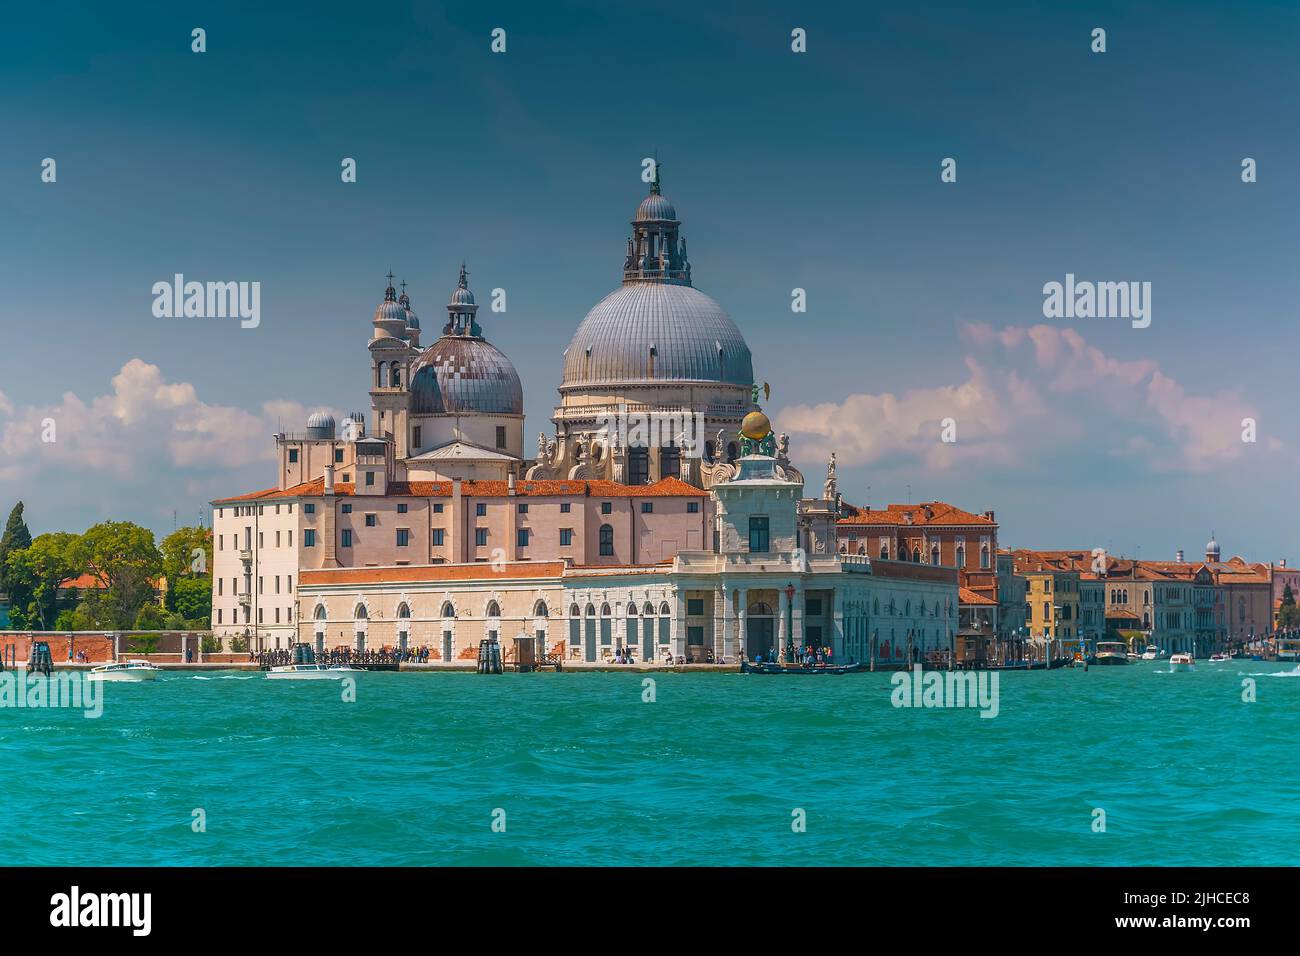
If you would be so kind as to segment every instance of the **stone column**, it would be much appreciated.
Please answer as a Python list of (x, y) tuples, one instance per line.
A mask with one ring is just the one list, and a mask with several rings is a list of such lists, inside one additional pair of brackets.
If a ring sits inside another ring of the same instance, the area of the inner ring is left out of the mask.
[(710, 643), (713, 649), (715, 661), (720, 661), (726, 652), (727, 634), (728, 625), (731, 618), (729, 592), (724, 582), (714, 593), (714, 625), (712, 639)]
[(735, 635), (732, 652), (738, 660), (745, 652), (746, 622), (748, 601), (747, 594), (747, 588), (738, 588), (738, 607), (736, 619)]
[(833, 613), (831, 643), (833, 656), (837, 662), (847, 660), (846, 656), (843, 597), (841, 588), (836, 587), (833, 592)]
[(679, 657), (685, 657), (687, 652), (686, 617), (687, 598), (684, 591), (680, 589), (676, 589), (673, 594), (673, 617), (672, 632), (670, 636), (670, 645), (673, 649), (674, 658)]

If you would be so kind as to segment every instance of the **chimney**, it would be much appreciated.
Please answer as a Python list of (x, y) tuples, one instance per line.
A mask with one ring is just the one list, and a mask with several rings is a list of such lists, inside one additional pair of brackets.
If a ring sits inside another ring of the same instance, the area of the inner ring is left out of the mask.
[(1283, 558), (1279, 560), (1279, 567), (1283, 568), (1287, 567), (1287, 559)]
[(1184, 552), (1181, 548), (1176, 551), (1176, 563), (1184, 563)]
[(982, 514), (987, 520), (991, 522), (995, 522), (995, 512), (992, 510), (987, 510)]
[(324, 481), (324, 495), (335, 495), (335, 471), (333, 463), (330, 463), (325, 466)]

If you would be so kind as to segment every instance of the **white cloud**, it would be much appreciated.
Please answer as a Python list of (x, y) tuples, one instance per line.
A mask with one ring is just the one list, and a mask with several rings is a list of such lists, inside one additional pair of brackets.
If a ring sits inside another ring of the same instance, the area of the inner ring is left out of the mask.
[[(1152, 472), (1199, 472), (1215, 470), (1238, 460), (1252, 447), (1241, 442), (1242, 418), (1259, 418), (1256, 408), (1236, 389), (1193, 392), (1163, 372), (1154, 359), (1117, 360), (1089, 344), (1074, 330), (1043, 325), (997, 329), (984, 324), (965, 324), (959, 331), (974, 353), (964, 359), (969, 374), (962, 383), (912, 389), (902, 393), (852, 394), (840, 402), (790, 406), (777, 413), (777, 424), (792, 435), (798, 457), (818, 460), (835, 450), (841, 462), (852, 465), (897, 461), (936, 470), (976, 465), (998, 469), (1052, 461), (1064, 450), (1137, 460)], [(942, 419), (956, 420), (957, 442), (941, 443)], [(1275, 451), (1282, 446), (1276, 439), (1261, 437), (1260, 446)]]
[[(63, 496), (151, 502), (156, 499), (170, 509), (175, 501), (193, 502), (196, 493), (208, 498), (251, 490), (243, 485), (255, 474), (258, 488), (273, 485), (275, 452), (272, 436), (280, 422), (304, 422), (307, 410), (294, 402), (267, 402), (256, 412), (202, 401), (191, 383), (166, 381), (159, 367), (133, 358), (112, 379), (110, 392), (85, 400), (69, 391), (56, 404), (21, 406), (0, 394), (0, 479), (12, 497), (40, 498), (56, 490)], [(55, 442), (42, 441), (49, 421), (55, 428)], [(124, 507), (112, 517), (129, 518), (131, 509)]]

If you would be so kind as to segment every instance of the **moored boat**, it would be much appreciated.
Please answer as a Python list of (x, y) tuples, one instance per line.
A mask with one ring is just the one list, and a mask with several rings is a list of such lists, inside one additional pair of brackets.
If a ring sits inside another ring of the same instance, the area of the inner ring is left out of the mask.
[(1157, 646), (1148, 644), (1141, 655), (1141, 660), (1156, 660), (1160, 657), (1161, 653)]
[(860, 662), (848, 664), (811, 664), (807, 665), (793, 664), (784, 664), (776, 662), (752, 662), (741, 659), (741, 672), (752, 674), (802, 674), (806, 675), (821, 674), (839, 675), (860, 670), (864, 667)]
[(322, 680), (338, 680), (361, 671), (348, 665), (332, 666), (316, 663), (283, 665), (272, 667), (267, 673), (267, 679)]
[(86, 679), (93, 681), (138, 682), (154, 680), (161, 669), (146, 660), (131, 660), (126, 662), (105, 664), (95, 667), (86, 675)]
[(1129, 661), (1125, 643), (1120, 642), (1098, 642), (1094, 663), (1098, 665), (1127, 665)]

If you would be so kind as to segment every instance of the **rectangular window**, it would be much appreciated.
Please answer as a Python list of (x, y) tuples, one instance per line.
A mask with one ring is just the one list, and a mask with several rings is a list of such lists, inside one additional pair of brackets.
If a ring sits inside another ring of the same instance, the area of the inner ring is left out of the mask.
[(505, 426), (496, 426), (496, 448), (505, 449), (507, 443), (506, 438), (506, 430)]
[(601, 503), (601, 515), (608, 515), (612, 514), (612, 502), (606, 501)]
[(422, 443), (422, 431), (421, 426), (416, 426), (413, 428), (412, 439), (412, 443), (413, 449), (419, 449)]
[(291, 463), (298, 463), (298, 449), (290, 449), (288, 453), (288, 461)]
[(410, 533), (408, 529), (397, 529), (396, 536), (396, 543), (398, 547), (405, 547), (409, 546), (409, 535)]
[(486, 546), (488, 542), (488, 529), (484, 528), (475, 528), (475, 540), (476, 546)]
[(334, 451), (334, 462), (337, 464), (342, 463), (343, 459), (343, 450), (340, 448), (336, 448)]
[(806, 614), (809, 616), (818, 617), (822, 615), (822, 598), (806, 598)]
[(432, 544), (435, 546), (443, 546), (445, 533), (444, 529), (438, 528), (432, 530)]
[(377, 524), (377, 516), (373, 513), (367, 513), (365, 516), (365, 527), (375, 527)]
[(560, 512), (566, 514), (571, 512), (571, 503), (565, 502), (560, 504)]
[(695, 501), (687, 502), (687, 513), (694, 514), (699, 512), (699, 502)]
[(275, 623), (278, 624), (280, 623), (280, 610), (277, 606), (275, 609)]
[(433, 506), (433, 513), (438, 514), (443, 513), (444, 507), (442, 503), (435, 503)]
[(408, 513), (408, 505), (405, 503), (399, 503), (397, 506), (397, 514), (404, 514)]
[(341, 547), (348, 548), (352, 546), (352, 531), (349, 529), (343, 529), (341, 535)]
[(517, 529), (517, 547), (526, 548), (529, 542), (529, 529)]
[(687, 603), (687, 613), (691, 616), (702, 616), (704, 613), (704, 600), (701, 598), (688, 598)]
[(341, 513), (346, 514), (352, 513), (352, 505), (349, 503), (344, 503), (341, 507)]
[(217, 608), (217, 623), (220, 624), (222, 623), (222, 610)]
[(481, 503), (476, 503), (476, 516), (486, 516), (487, 511), (486, 503), (479, 502)]
[(522, 514), (528, 513), (528, 503), (517, 503), (517, 513)]
[(653, 513), (653, 502), (641, 502), (641, 513), (646, 514)]
[(311, 548), (315, 546), (316, 533), (314, 529), (305, 529), (303, 537), (303, 548)]
[(770, 551), (769, 522), (768, 516), (751, 516), (749, 520), (749, 552), (754, 553), (764, 553)]
[(275, 593), (279, 595), (281, 587), (281, 582), (280, 575), (276, 575), (274, 578), (274, 585)]
[(701, 626), (689, 626), (687, 629), (687, 641), (689, 646), (703, 646), (704, 642), (704, 628)]
[(292, 594), (293, 588), (293, 579), (292, 575), (287, 575), (287, 592)]
[(573, 533), (572, 529), (560, 529), (560, 546), (571, 546)]
[(315, 503), (304, 503), (304, 514), (315, 514)]
[(367, 471), (365, 474), (365, 482), (364, 482), (366, 486), (373, 486), (375, 483), (375, 473), (372, 471)]
[(223, 593), (223, 586), (224, 578), (217, 578), (218, 590), (218, 596), (221, 596)]

